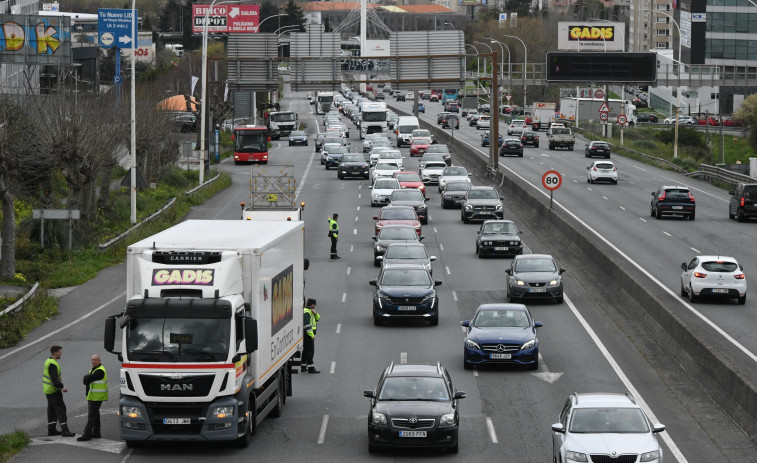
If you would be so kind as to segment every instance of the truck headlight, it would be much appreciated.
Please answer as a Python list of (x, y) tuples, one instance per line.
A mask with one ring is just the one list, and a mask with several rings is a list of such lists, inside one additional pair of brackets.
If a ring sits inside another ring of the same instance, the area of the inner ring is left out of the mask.
[(381, 413), (375, 412), (373, 412), (371, 416), (371, 422), (375, 425), (385, 425), (387, 424), (387, 420), (385, 415)]
[(234, 410), (234, 407), (230, 406), (224, 406), (222, 407), (215, 407), (212, 412), (212, 416), (213, 415), (217, 418), (226, 418), (233, 414)]
[(140, 408), (139, 407), (131, 406), (121, 406), (121, 415), (124, 416), (132, 418), (142, 418), (142, 412)]

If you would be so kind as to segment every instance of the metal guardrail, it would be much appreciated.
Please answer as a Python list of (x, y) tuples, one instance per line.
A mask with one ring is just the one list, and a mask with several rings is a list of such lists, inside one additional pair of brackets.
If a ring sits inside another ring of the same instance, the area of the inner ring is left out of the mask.
[(704, 164), (700, 164), (700, 170), (685, 174), (688, 176), (693, 176), (709, 178), (714, 178), (731, 184), (744, 183), (757, 183), (757, 179), (748, 175), (742, 174), (715, 166)]
[(0, 313), (0, 317), (7, 314), (14, 313), (20, 309), (25, 301), (31, 297), (32, 297), (39, 287), (39, 282), (36, 282), (30, 290), (30, 291), (25, 294), (22, 298), (1, 312)]

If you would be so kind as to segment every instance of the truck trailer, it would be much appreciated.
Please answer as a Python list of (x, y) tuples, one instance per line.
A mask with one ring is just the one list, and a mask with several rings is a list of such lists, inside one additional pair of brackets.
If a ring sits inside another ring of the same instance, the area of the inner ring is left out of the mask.
[[(303, 319), (299, 305), (303, 303), (305, 261), (304, 256), (304, 224), (299, 221), (188, 220), (131, 245), (127, 250), (127, 300), (123, 312), (106, 318), (104, 339), (105, 349), (117, 355), (122, 364), (120, 371), (120, 397), (118, 405), (120, 437), (131, 447), (145, 441), (232, 441), (245, 448), (258, 425), (266, 416), (280, 416), (287, 397), (292, 395), (292, 375), (298, 363), (303, 339)], [(115, 351), (115, 338), (120, 327), (120, 351)]]

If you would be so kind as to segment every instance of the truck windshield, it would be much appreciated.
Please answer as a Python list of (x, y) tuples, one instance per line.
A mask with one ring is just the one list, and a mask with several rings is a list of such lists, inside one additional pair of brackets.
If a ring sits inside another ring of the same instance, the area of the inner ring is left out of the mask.
[(259, 131), (238, 131), (235, 136), (235, 152), (246, 153), (254, 153), (267, 152), (267, 136), (266, 131), (261, 130)]
[(324, 103), (328, 103), (333, 102), (333, 96), (318, 96), (318, 101)]
[(364, 110), (361, 117), (364, 122), (382, 122), (387, 120), (386, 111), (374, 112), (365, 112)]
[(126, 334), (127, 353), (129, 360), (142, 361), (159, 361), (186, 362), (209, 361), (225, 361), (228, 356), (230, 333), (230, 321), (226, 319), (188, 318), (140, 318), (130, 320)]
[(292, 122), (296, 120), (294, 113), (273, 113), (275, 114), (271, 114), (271, 120), (277, 122)]

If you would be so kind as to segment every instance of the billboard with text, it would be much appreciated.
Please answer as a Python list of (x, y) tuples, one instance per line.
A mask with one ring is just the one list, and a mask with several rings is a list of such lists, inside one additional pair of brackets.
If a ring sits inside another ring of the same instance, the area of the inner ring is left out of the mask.
[(568, 22), (558, 22), (558, 51), (597, 51), (602, 52), (606, 51), (611, 52), (624, 51), (625, 35), (625, 24), (620, 22), (566, 21)]
[(208, 18), (208, 22), (207, 33), (257, 33), (259, 22), (259, 5), (215, 5), (210, 12), (210, 4), (192, 4), (192, 32), (195, 34), (203, 34), (204, 29), (206, 14)]

